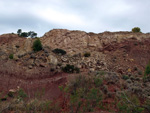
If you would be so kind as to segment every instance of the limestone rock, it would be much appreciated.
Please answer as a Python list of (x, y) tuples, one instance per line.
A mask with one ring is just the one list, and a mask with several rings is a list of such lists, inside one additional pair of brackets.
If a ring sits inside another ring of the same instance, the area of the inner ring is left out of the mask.
[(54, 56), (53, 55), (49, 55), (48, 58), (48, 62), (56, 65), (58, 63), (58, 59)]
[(61, 60), (64, 62), (66, 62), (68, 60), (66, 56), (61, 56)]

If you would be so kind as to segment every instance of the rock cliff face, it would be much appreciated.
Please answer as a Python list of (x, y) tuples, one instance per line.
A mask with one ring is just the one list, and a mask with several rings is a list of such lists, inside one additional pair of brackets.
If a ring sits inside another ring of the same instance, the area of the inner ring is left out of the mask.
[[(42, 37), (40, 39), (43, 46), (43, 50), (37, 53), (33, 53), (32, 46), (35, 39), (19, 37), (18, 35), (14, 34), (6, 34), (0, 36), (0, 59), (8, 60), (10, 54), (13, 54), (17, 64), (24, 66), (31, 69), (37, 66), (40, 67), (54, 67), (60, 69), (61, 67), (57, 64), (62, 64), (63, 67), (67, 64), (71, 64), (76, 66), (82, 69), (95, 70), (104, 70), (113, 71), (121, 73), (126, 72), (126, 70), (131, 69), (135, 66), (139, 67), (143, 71), (150, 58), (150, 34), (137, 33), (127, 32), (106, 32), (97, 34), (93, 33), (87, 33), (83, 31), (71, 31), (64, 29), (55, 29), (48, 32)], [(54, 54), (52, 50), (56, 48), (63, 49), (67, 52), (67, 55), (62, 56)], [(87, 58), (82, 55), (86, 52), (90, 52), (91, 56)]]
[(53, 48), (61, 48), (65, 50), (69, 53), (78, 53), (88, 51), (92, 51), (94, 50), (98, 51), (102, 49), (103, 49), (104, 46), (114, 43), (119, 43), (125, 41), (123, 40), (134, 39), (139, 41), (141, 40), (145, 40), (146, 38), (150, 38), (150, 34), (137, 33), (127, 32), (113, 32), (115, 33), (110, 32), (106, 32), (97, 34), (92, 33), (88, 33), (81, 31), (72, 31), (61, 29), (55, 29), (48, 32), (47, 32), (41, 39), (44, 45), (46, 46), (50, 46)]
[[(83, 52), (92, 51), (97, 51), (101, 50), (105, 47), (114, 43), (120, 43), (124, 41), (129, 39), (133, 39), (139, 41), (150, 39), (150, 34), (137, 33), (127, 32), (106, 32), (97, 34), (93, 33), (87, 33), (83, 31), (71, 31), (64, 29), (55, 29), (45, 33), (45, 34), (41, 39), (43, 46), (49, 47), (53, 49), (58, 48), (60, 48), (66, 50), (68, 54), (85, 53)], [(0, 38), (1, 54), (6, 53), (4, 52), (11, 54), (9, 53), (14, 53), (17, 55), (21, 55), (32, 51), (32, 47), (33, 41), (36, 39), (18, 37), (18, 35), (14, 34), (4, 34), (6, 35), (1, 35)]]
[(26, 54), (27, 52), (32, 51), (33, 39), (29, 38), (29, 39), (21, 37), (17, 36), (19, 35), (13, 34), (3, 34), (5, 35), (1, 35), (0, 38), (0, 58), (4, 59), (7, 58), (8, 58), (9, 54), (14, 54), (14, 57), (18, 57), (20, 55)]

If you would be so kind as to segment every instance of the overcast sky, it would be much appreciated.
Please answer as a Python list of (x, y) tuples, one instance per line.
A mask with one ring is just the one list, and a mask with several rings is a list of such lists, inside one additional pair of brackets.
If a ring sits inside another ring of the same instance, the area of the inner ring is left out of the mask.
[(59, 29), (80, 30), (88, 32), (93, 32), (98, 33), (106, 31), (129, 31), (134, 27), (140, 27), (142, 32), (150, 32), (150, 0), (0, 0), (0, 34), (16, 32), (20, 28), (24, 31), (33, 31), (37, 32), (39, 36), (42, 36), (46, 32), (53, 29)]

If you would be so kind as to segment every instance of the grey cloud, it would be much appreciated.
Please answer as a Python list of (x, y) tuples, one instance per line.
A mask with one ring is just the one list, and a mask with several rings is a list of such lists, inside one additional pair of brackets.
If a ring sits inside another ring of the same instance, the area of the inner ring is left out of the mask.
[(20, 15), (12, 17), (10, 16), (11, 17), (7, 16), (4, 16), (0, 18), (0, 28), (2, 33), (10, 33), (8, 32), (12, 33), (11, 32), (17, 33), (15, 32), (20, 28), (24, 31), (31, 31), (29, 30), (33, 31), (38, 32), (39, 36), (41, 36), (47, 31), (53, 28), (52, 26), (56, 26), (51, 23), (49, 23), (35, 16), (24, 14), (26, 15)]
[[(106, 30), (111, 31), (119, 31), (121, 30), (126, 31), (130, 31), (132, 28), (137, 26), (141, 28), (143, 32), (149, 32), (150, 26), (149, 22), (150, 18), (149, 14), (150, 12), (150, 1), (148, 0), (110, 0), (74, 0), (28, 0), (24, 1), (20, 0), (6, 0), (4, 1), (0, 1), (0, 8), (1, 6), (0, 15), (1, 15), (0, 20), (0, 34), (8, 32), (14, 32), (19, 28), (21, 28), (27, 30), (32, 30), (36, 32), (41, 35), (53, 28), (61, 28), (75, 30), (81, 30), (89, 32), (102, 32)], [(69, 16), (68, 17), (73, 20), (70, 20), (68, 24), (63, 20), (65, 16)], [(40, 15), (39, 10), (43, 13), (47, 12), (44, 17)], [(72, 19), (72, 15), (73, 15), (77, 18), (76, 19)], [(74, 22), (77, 21), (84, 24), (75, 24), (78, 23), (79, 22)], [(51, 10), (50, 14), (47, 10)], [(54, 15), (54, 14), (56, 10), (56, 15)], [(58, 14), (62, 14), (59, 17)], [(56, 19), (53, 18), (56, 17)]]

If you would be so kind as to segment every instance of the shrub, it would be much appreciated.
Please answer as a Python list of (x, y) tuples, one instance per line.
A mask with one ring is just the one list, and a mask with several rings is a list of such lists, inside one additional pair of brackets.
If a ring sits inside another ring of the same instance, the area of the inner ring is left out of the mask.
[(95, 76), (94, 83), (98, 88), (99, 85), (100, 87), (102, 83), (102, 79), (100, 78), (96, 78)]
[(69, 73), (73, 73), (74, 71), (74, 65), (67, 64), (66, 66), (62, 68), (63, 71)]
[(36, 33), (33, 31), (29, 31), (28, 33), (28, 37), (34, 38), (37, 37), (37, 33)]
[[(65, 95), (68, 95), (69, 99), (69, 104), (68, 104), (71, 109), (71, 111), (75, 111), (75, 113), (81, 113), (95, 111), (95, 109), (99, 107), (99, 104), (103, 103), (102, 102), (103, 97), (102, 93), (103, 94), (101, 90), (100, 89), (101, 86), (96, 87), (94, 84), (95, 83), (94, 80), (98, 78), (94, 78), (97, 76), (90, 76), (92, 77), (83, 75), (76, 75), (78, 76), (74, 76), (74, 78), (69, 81), (68, 80), (68, 85), (66, 86), (68, 90), (67, 93), (65, 91)], [(63, 92), (65, 88), (62, 87), (59, 87)]]
[(26, 32), (22, 32), (22, 29), (18, 29), (17, 34), (19, 35), (17, 36), (26, 37), (36, 38), (37, 37), (37, 33), (36, 33), (33, 31)]
[(11, 53), (9, 56), (9, 59), (13, 59), (14, 57), (13, 53), (12, 55)]
[(132, 30), (132, 32), (141, 32), (141, 29), (138, 27), (134, 27)]
[(22, 37), (28, 37), (28, 33), (27, 32), (23, 32), (19, 35)]
[(23, 89), (19, 89), (18, 94), (18, 99), (23, 99), (27, 97), (27, 95), (24, 91)]
[(119, 109), (119, 113), (145, 113), (146, 112), (145, 105), (144, 106), (140, 105), (140, 100), (138, 96), (136, 95), (126, 94), (123, 92), (120, 97), (120, 100), (117, 105), (118, 109)]
[(13, 92), (9, 92), (7, 95), (10, 97), (14, 97), (14, 96)]
[(90, 57), (91, 54), (87, 52), (88, 53), (84, 53), (84, 57)]
[(32, 47), (35, 52), (38, 51), (42, 50), (42, 45), (40, 39), (36, 39), (33, 44), (33, 47)]
[(122, 79), (126, 80), (130, 78), (126, 75), (124, 75), (123, 74)]
[(150, 74), (150, 62), (146, 67), (145, 72), (145, 76)]
[(51, 52), (54, 52), (56, 54), (65, 55), (66, 53), (66, 51), (62, 49), (57, 49), (59, 48), (55, 49)]
[(62, 68), (63, 71), (67, 73), (75, 73), (73, 72), (79, 73), (80, 71), (80, 69), (76, 67), (74, 67), (74, 65), (67, 64), (66, 66)]
[(80, 69), (77, 67), (75, 67), (74, 70), (76, 73), (80, 73)]

